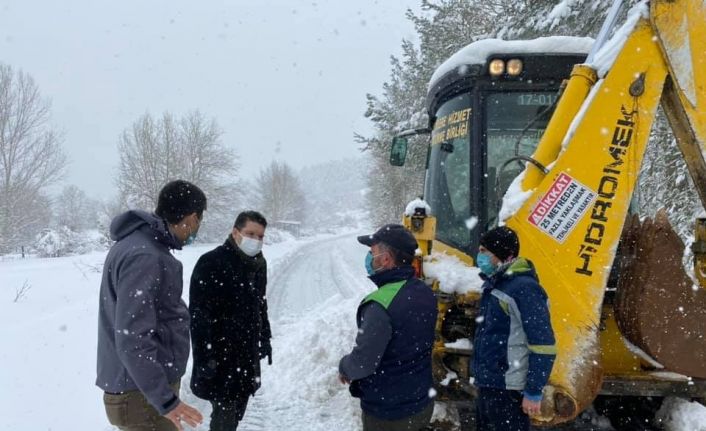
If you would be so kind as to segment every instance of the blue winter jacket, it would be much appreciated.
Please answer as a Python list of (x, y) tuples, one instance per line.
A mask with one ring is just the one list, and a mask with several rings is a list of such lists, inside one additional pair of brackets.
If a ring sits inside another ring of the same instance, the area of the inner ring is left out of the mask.
[(385, 420), (396, 420), (408, 417), (420, 412), (433, 401), (429, 391), (433, 387), (431, 364), (431, 356), (437, 312), (437, 302), (432, 290), (422, 281), (414, 277), (414, 269), (410, 266), (391, 269), (374, 275), (369, 278), (378, 285), (378, 289), (363, 300), (358, 310), (357, 318), (359, 330), (355, 348), (340, 361), (339, 371), (352, 381), (350, 388), (351, 394), (361, 399), (361, 408), (367, 414)]
[(541, 400), (543, 388), (546, 384), (552, 369), (556, 354), (555, 340), (549, 313), (547, 296), (540, 284), (533, 266), (529, 260), (518, 258), (508, 266), (500, 268), (492, 277), (481, 276), (485, 279), (475, 333), (472, 366), (476, 386), (503, 389), (523, 391), (526, 397), (536, 401)]

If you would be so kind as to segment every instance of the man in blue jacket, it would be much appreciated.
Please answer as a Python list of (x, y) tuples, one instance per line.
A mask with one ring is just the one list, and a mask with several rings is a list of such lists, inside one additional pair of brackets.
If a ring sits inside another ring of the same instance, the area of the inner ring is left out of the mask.
[(104, 392), (104, 404), (109, 422), (124, 431), (167, 431), (182, 430), (182, 421), (192, 427), (201, 422), (203, 416), (196, 410), (179, 399), (180, 380), (185, 372), (189, 353), (189, 312), (182, 298), (182, 264), (170, 253), (171, 249), (180, 249), (196, 237), (206, 205), (206, 196), (197, 186), (185, 181), (178, 180), (166, 184), (160, 192), (155, 212), (129, 211), (116, 217), (110, 225), (111, 238), (116, 241), (106, 257), (100, 291), (96, 385)]
[(431, 356), (437, 312), (437, 302), (432, 290), (415, 276), (415, 271), (411, 264), (418, 245), (413, 235), (401, 225), (390, 224), (384, 226), (373, 234), (358, 237), (359, 242), (370, 247), (365, 261), (370, 280), (378, 286), (377, 290), (364, 298), (357, 311), (358, 333), (353, 351), (341, 359), (339, 366), (340, 380), (344, 383), (349, 383), (352, 396), (360, 398), (364, 431), (418, 431), (429, 424), (433, 410)]
[(555, 341), (549, 313), (547, 296), (540, 284), (531, 261), (518, 257), (520, 245), (518, 237), (512, 229), (502, 226), (489, 231), (481, 237), (479, 251), (476, 262), (484, 282), (475, 334), (472, 367), (475, 384), (479, 389), (476, 405), (477, 429), (487, 431), (524, 431), (530, 429), (530, 415), (539, 414), (542, 397), (542, 391), (550, 376), (556, 353)]

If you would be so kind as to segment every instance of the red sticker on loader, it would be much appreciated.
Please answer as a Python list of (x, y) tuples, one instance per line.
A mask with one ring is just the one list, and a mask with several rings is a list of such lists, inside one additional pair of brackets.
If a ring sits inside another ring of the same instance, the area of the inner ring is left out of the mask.
[(533, 224), (559, 242), (563, 243), (576, 226), (583, 215), (590, 206), (596, 197), (596, 193), (567, 174), (562, 172), (551, 186), (549, 190), (539, 201), (532, 211), (528, 219)]

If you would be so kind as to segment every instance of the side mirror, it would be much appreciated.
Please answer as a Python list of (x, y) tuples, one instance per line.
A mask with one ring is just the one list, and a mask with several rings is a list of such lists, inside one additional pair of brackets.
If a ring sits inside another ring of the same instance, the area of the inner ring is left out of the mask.
[(391, 147), (390, 160), (390, 164), (394, 166), (402, 166), (405, 164), (407, 149), (408, 142), (406, 137), (394, 137), (392, 143)]

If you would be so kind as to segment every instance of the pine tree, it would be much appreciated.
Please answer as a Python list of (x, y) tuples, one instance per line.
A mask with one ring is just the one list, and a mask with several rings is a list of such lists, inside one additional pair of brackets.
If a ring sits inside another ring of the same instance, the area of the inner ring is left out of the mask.
[(428, 127), (428, 119), (425, 106), (427, 85), (435, 69), (446, 59), (463, 46), (490, 33), (498, 16), (520, 6), (522, 2), (511, 2), (503, 0), (484, 2), (469, 0), (421, 0), (422, 13), (416, 14), (409, 9), (406, 16), (414, 25), (420, 40), (419, 46), (408, 40), (402, 41), (402, 54), (400, 58), (392, 57), (390, 80), (383, 85), (383, 92), (381, 97), (368, 94), (368, 108), (365, 115), (375, 124), (375, 134), (371, 137), (357, 136), (358, 142), (363, 143), (363, 150), (371, 153), (373, 159), (370, 170), (368, 204), (373, 222), (378, 225), (399, 220), (407, 202), (423, 194), (424, 169), (427, 155), (428, 136), (413, 137), (410, 141), (407, 163), (403, 168), (392, 167), (388, 163), (391, 139), (398, 133), (406, 129)]

